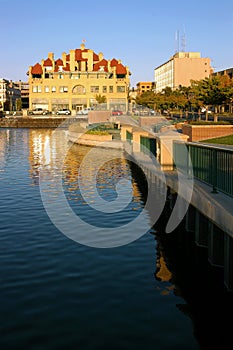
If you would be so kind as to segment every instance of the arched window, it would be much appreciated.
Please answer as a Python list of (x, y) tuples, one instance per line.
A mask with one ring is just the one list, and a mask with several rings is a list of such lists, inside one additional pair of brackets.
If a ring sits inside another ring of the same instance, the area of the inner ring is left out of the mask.
[(72, 91), (73, 94), (85, 94), (86, 92), (86, 90), (84, 86), (82, 85), (78, 85), (74, 86), (74, 87)]

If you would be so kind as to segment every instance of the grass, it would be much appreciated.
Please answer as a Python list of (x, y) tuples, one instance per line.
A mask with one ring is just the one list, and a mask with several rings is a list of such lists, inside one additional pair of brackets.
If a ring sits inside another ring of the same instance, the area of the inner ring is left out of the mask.
[(220, 144), (229, 145), (233, 145), (233, 134), (230, 135), (222, 137), (210, 139), (200, 141), (202, 142), (209, 143)]
[(229, 125), (232, 123), (229, 121), (220, 121), (216, 122), (212, 121), (191, 121), (187, 124), (194, 125), (203, 125), (201, 126), (206, 125)]

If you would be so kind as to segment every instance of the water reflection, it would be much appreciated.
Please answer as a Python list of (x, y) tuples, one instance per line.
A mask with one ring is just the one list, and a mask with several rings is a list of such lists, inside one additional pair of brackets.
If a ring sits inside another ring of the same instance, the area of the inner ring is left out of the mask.
[[(3, 259), (2, 272), (5, 279), (15, 278), (19, 284), (28, 282), (28, 300), (24, 288), (15, 287), (10, 291), (18, 296), (22, 292), (21, 299), (14, 296), (6, 305), (7, 312), (11, 309), (9, 320), (17, 319), (15, 309), (19, 308), (17, 328), (25, 321), (19, 315), (24, 315), (25, 310), (31, 315), (31, 306), (27, 308), (27, 304), (34, 294), (29, 290), (34, 287), (35, 291), (33, 305), (38, 311), (38, 318), (41, 311), (41, 304), (51, 306), (54, 314), (59, 315), (61, 304), (66, 312), (74, 310), (74, 314), (69, 315), (66, 319), (69, 328), (73, 319), (79, 322), (76, 317), (82, 306), (84, 319), (89, 311), (87, 326), (97, 313), (102, 320), (107, 319), (116, 327), (123, 322), (135, 326), (134, 319), (125, 317), (140, 309), (136, 315), (140, 320), (138, 324), (138, 334), (145, 325), (143, 344), (158, 331), (163, 340), (174, 330), (174, 338), (181, 334), (188, 322), (182, 320), (181, 324), (171, 317), (184, 314), (192, 321), (194, 334), (199, 343), (201, 349), (230, 348), (231, 340), (231, 321), (229, 321), (233, 311), (233, 300), (231, 295), (227, 294), (222, 283), (222, 271), (209, 267), (206, 250), (195, 247), (193, 235), (185, 231), (184, 226), (180, 226), (176, 231), (169, 235), (165, 234), (162, 225), (154, 225), (155, 239), (152, 249), (153, 258), (148, 257), (152, 242), (146, 243), (146, 239), (119, 250), (98, 253), (89, 249), (80, 252), (80, 246), (67, 244), (67, 240), (57, 239), (57, 231), (53, 231), (53, 240), (50, 235), (53, 228), (46, 221), (44, 213), (39, 215), (34, 200), (36, 186), (32, 187), (31, 197), (22, 197), (23, 191), (19, 191), (18, 200), (13, 186), (11, 186), (11, 203), (5, 193), (7, 187), (2, 190), (6, 208), (3, 217), (18, 212), (17, 220), (7, 219), (8, 230), (2, 240), (10, 253), (13, 246), (10, 258)], [(40, 172), (45, 168), (52, 180), (66, 149), (66, 132), (61, 130), (59, 137), (52, 137), (53, 130), (15, 130), (1, 130), (0, 145), (0, 171), (5, 171), (7, 165), (13, 167), (7, 176), (18, 177), (15, 169), (19, 168), (20, 160), (31, 176), (32, 183), (38, 185)], [(116, 154), (115, 160), (107, 162), (99, 171), (97, 177), (97, 188), (102, 197), (111, 204), (116, 195), (115, 185), (123, 176), (132, 181), (132, 202), (124, 216), (141, 210), (146, 194), (147, 185), (143, 182), (138, 169), (132, 170), (130, 163), (123, 158), (121, 154)], [(86, 205), (79, 191), (78, 178), (80, 163), (88, 151), (88, 147), (80, 147), (73, 145), (67, 154), (63, 166), (63, 184), (66, 195), (75, 212)], [(127, 301), (119, 312), (120, 316), (115, 325), (109, 314), (109, 309), (115, 307), (111, 305), (102, 318), (104, 302), (111, 302), (108, 293), (115, 296), (116, 310), (119, 306), (119, 301), (126, 299)], [(84, 306), (93, 296), (97, 298), (93, 315), (90, 311), (94, 305), (92, 304), (86, 310)], [(193, 337), (182, 343), (187, 345), (179, 348), (193, 348)], [(43, 274), (48, 270), (56, 282), (46, 281)], [(44, 313), (39, 321), (42, 326), (45, 319), (51, 317), (51, 308), (48, 313)], [(96, 169), (92, 162), (87, 169), (86, 178)], [(29, 209), (25, 212), (21, 210), (22, 198)], [(162, 323), (166, 324), (170, 322), (174, 324), (174, 328), (167, 329)], [(157, 312), (148, 323), (148, 314), (152, 311)], [(25, 260), (23, 265), (14, 260), (17, 256)], [(59, 330), (63, 330), (65, 323), (61, 317)], [(34, 207), (35, 212), (30, 222), (30, 208)], [(103, 222), (103, 217), (96, 215), (93, 220)], [(21, 244), (24, 251), (17, 253), (17, 247)], [(143, 272), (145, 261), (148, 261), (147, 272)], [(57, 319), (52, 318), (49, 326), (56, 324)], [(26, 180), (23, 189), (28, 193), (28, 185)], [(90, 199), (94, 190), (89, 183)], [(54, 295), (60, 294), (60, 298), (55, 306), (56, 299)], [(15, 330), (10, 329), (8, 342)], [(12, 234), (12, 245), (6, 246)], [(177, 314), (172, 310), (173, 302), (176, 306)], [(25, 243), (19, 237), (19, 231), (21, 236), (25, 235)], [(30, 278), (22, 273), (20, 268), (29, 274)], [(126, 313), (127, 302), (132, 306)], [(74, 306), (80, 297), (80, 301), (76, 310)], [(151, 349), (159, 346), (156, 340)], [(98, 286), (99, 280), (107, 283)], [(42, 291), (45, 297), (36, 294)], [(20, 179), (26, 179), (23, 172)], [(36, 322), (33, 314), (30, 320)], [(52, 299), (45, 298), (50, 293)], [(102, 150), (99, 156), (105, 157)], [(82, 327), (83, 318), (78, 324)], [(4, 179), (8, 186), (8, 177)], [(79, 278), (70, 278), (79, 274)], [(116, 264), (123, 259), (123, 264)], [(125, 285), (120, 277), (125, 278)], [(171, 340), (170, 349), (174, 348)], [(123, 218), (119, 215), (118, 219), (123, 221)], [(56, 180), (53, 184), (56, 191)], [(135, 330), (131, 329), (134, 338)], [(86, 217), (91, 213), (87, 210)], [(13, 162), (13, 156), (18, 160)], [(114, 261), (114, 251), (117, 256)], [(122, 268), (116, 271), (118, 265)], [(45, 283), (42, 288), (39, 283)], [(154, 244), (157, 249), (153, 252)], [(140, 315), (146, 316), (141, 320)], [(56, 280), (59, 275), (59, 284)], [(71, 254), (73, 260), (69, 261)], [(15, 223), (15, 228), (10, 227)], [(74, 329), (76, 324), (72, 322)], [(152, 330), (148, 334), (148, 328)], [(141, 302), (143, 306), (140, 310)], [(142, 314), (146, 310), (146, 315)]]

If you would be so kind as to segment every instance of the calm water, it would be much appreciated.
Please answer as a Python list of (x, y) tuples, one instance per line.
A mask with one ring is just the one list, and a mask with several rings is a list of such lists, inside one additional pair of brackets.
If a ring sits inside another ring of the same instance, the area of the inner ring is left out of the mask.
[[(62, 129), (55, 140), (52, 136), (52, 130), (0, 129), (0, 213), (1, 217), (0, 234), (0, 318), (0, 349), (127, 349), (163, 349), (210, 349), (218, 343), (219, 349), (232, 348), (223, 346), (225, 341), (230, 337), (231, 321), (226, 322), (226, 315), (232, 316), (232, 295), (224, 291), (222, 270), (212, 269), (207, 262), (206, 251), (194, 246), (192, 234), (188, 237), (182, 226), (170, 235), (163, 234), (160, 222), (140, 238), (129, 244), (113, 248), (95, 248), (78, 243), (64, 235), (51, 221), (42, 202), (39, 184), (39, 175), (43, 170), (48, 184), (48, 197), (59, 205), (56, 182), (57, 170), (61, 165), (58, 160), (62, 158), (67, 141), (66, 132)], [(116, 198), (115, 186), (119, 179), (125, 178), (132, 183), (133, 193), (132, 200), (121, 213), (101, 213), (88, 206), (81, 194), (77, 179), (80, 164), (90, 148), (73, 146), (65, 158), (62, 168), (64, 193), (74, 213), (90, 224), (96, 224), (96, 230), (121, 227), (141, 213), (143, 208), (143, 185), (135, 176), (135, 169), (118, 153), (113, 161), (107, 161), (107, 151), (101, 150), (101, 156), (107, 163), (100, 169), (97, 179), (98, 193), (111, 205)], [(91, 201), (96, 202), (89, 176), (96, 164), (92, 163), (81, 176), (86, 182), (86, 193)], [(144, 213), (143, 218), (145, 226), (150, 222), (150, 217)], [(89, 234), (88, 230), (83, 230), (82, 235)], [(124, 232), (128, 236), (133, 232)]]

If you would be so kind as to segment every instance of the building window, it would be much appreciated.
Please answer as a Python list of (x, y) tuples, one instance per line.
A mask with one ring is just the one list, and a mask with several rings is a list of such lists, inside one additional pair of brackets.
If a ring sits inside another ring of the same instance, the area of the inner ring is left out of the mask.
[(56, 87), (54, 86), (52, 86), (52, 91), (51, 89), (52, 93), (56, 92)]
[(58, 77), (59, 79), (63, 79), (63, 74), (59, 74)]
[(91, 86), (91, 92), (94, 93), (99, 93), (99, 86)]
[(59, 88), (59, 92), (62, 93), (67, 93), (68, 91), (68, 87), (66, 86), (60, 86)]
[(105, 93), (107, 93), (107, 86), (103, 86), (102, 88), (102, 92)]
[(109, 93), (113, 93), (113, 86), (109, 86)]
[(72, 93), (75, 94), (85, 94), (86, 92), (85, 87), (82, 85), (77, 85), (73, 87)]
[(44, 91), (45, 89), (45, 93), (49, 93), (49, 86), (45, 86)]
[(40, 86), (33, 86), (32, 91), (34, 93), (41, 93), (42, 91), (42, 87)]
[(118, 93), (121, 92), (119, 93), (125, 92), (125, 86), (117, 86), (117, 91)]

